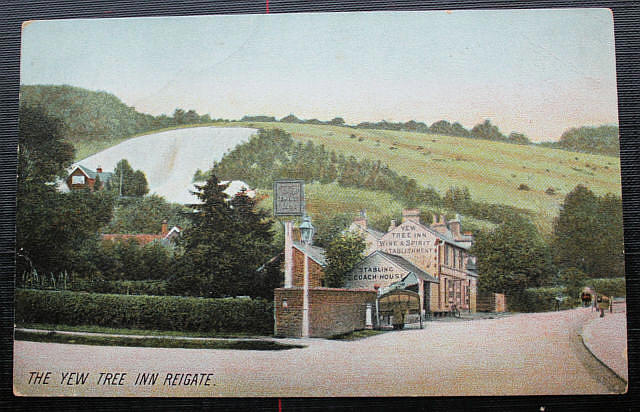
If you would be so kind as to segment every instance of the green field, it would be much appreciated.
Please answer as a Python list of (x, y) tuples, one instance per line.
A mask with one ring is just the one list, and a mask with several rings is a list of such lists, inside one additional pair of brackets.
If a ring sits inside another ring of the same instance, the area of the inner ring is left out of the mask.
[[(621, 192), (619, 157), (579, 153), (536, 146), (527, 146), (484, 140), (430, 134), (353, 128), (336, 126), (281, 123), (230, 122), (208, 124), (199, 126), (279, 128), (291, 133), (294, 139), (302, 141), (310, 140), (317, 144), (324, 144), (328, 149), (358, 158), (379, 159), (398, 173), (415, 179), (421, 185), (434, 187), (443, 195), (450, 186), (467, 186), (475, 200), (527, 209), (533, 212), (536, 224), (543, 233), (550, 233), (553, 221), (566, 194), (579, 184), (584, 184), (597, 194), (612, 193), (620, 196)], [(339, 191), (307, 185), (310, 213), (318, 208), (339, 211), (350, 211), (365, 208), (370, 212), (380, 209), (390, 212), (402, 207), (398, 202), (378, 193), (343, 188)], [(82, 158), (127, 139), (99, 143), (81, 143), (76, 145), (77, 157)], [(519, 185), (527, 185), (531, 190), (518, 190)], [(548, 188), (554, 189), (555, 195), (546, 194)]]
[[(235, 122), (220, 126), (247, 126), (261, 128), (280, 128), (292, 134), (294, 139), (304, 141), (310, 140), (318, 144), (324, 144), (327, 148), (360, 158), (379, 159), (400, 174), (413, 178), (421, 185), (434, 187), (443, 195), (450, 186), (468, 186), (474, 199), (499, 204), (503, 204), (531, 210), (541, 231), (549, 234), (552, 223), (566, 194), (579, 184), (584, 184), (597, 194), (613, 193), (620, 196), (621, 191), (619, 158), (610, 156), (587, 154), (534, 146), (526, 146), (485, 140), (417, 133), (361, 129), (334, 126), (278, 123), (249, 123)], [(521, 184), (527, 185), (531, 190), (517, 190)], [(549, 188), (555, 189), (555, 196), (544, 192)], [(351, 133), (357, 138), (350, 138)]]

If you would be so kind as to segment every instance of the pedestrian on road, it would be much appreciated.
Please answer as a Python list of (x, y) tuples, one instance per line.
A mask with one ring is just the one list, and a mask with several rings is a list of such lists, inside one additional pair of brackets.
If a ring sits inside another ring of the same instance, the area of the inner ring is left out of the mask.
[(395, 305), (394, 309), (393, 310), (393, 329), (397, 330), (402, 329), (403, 329), (404, 325), (404, 313), (403, 308), (399, 305)]
[(608, 309), (609, 309), (610, 304), (609, 299), (607, 296), (599, 295), (598, 300), (598, 305), (600, 309), (600, 317), (604, 317), (604, 312)]
[(612, 313), (613, 313), (613, 308), (614, 298), (615, 297), (611, 296), (609, 298), (609, 312)]

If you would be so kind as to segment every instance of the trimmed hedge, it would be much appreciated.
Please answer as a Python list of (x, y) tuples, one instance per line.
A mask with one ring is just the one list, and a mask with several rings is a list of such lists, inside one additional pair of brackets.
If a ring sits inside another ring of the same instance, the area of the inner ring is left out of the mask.
[(596, 293), (600, 293), (608, 296), (621, 297), (626, 296), (626, 285), (625, 278), (619, 277), (621, 278), (609, 278), (587, 279), (585, 282), (586, 285), (591, 287)]
[(95, 325), (108, 327), (176, 331), (247, 333), (269, 335), (273, 334), (273, 303), (262, 299), (234, 298), (209, 299), (169, 296), (144, 296), (100, 294), (78, 292), (20, 289), (16, 291), (16, 323), (43, 323), (73, 325)]
[(96, 293), (118, 294), (131, 295), (153, 295), (160, 296), (167, 295), (167, 282), (162, 280), (153, 280), (147, 281), (137, 280), (92, 280), (76, 279), (70, 284), (69, 290)]

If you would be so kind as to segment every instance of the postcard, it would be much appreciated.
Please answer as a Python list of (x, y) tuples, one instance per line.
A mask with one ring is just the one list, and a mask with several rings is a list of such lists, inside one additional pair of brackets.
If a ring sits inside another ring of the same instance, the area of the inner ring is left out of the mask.
[(336, 397), (624, 394), (628, 380), (624, 253), (613, 15), (608, 9), (581, 9), (317, 13), (24, 21), (22, 32), (19, 128), (14, 360), (13, 383), (16, 396), (233, 397)]

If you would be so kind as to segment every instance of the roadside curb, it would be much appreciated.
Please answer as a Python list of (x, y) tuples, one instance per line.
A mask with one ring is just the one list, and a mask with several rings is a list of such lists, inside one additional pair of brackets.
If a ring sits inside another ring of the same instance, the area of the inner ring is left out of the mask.
[(598, 362), (604, 366), (614, 374), (628, 385), (628, 379), (627, 379), (615, 370), (602, 359), (598, 356), (596, 354), (592, 347), (592, 345), (588, 342), (591, 338), (591, 334), (589, 330), (585, 331), (585, 326), (593, 320), (590, 320), (582, 326), (580, 333), (581, 340), (584, 346), (587, 350)]
[(113, 334), (97, 332), (64, 331), (58, 330), (22, 328), (14, 328), (14, 331), (19, 331), (28, 333), (45, 334), (56, 333), (54, 334), (77, 336), (116, 337), (140, 339), (164, 339), (181, 340), (204, 341), (278, 341), (278, 339), (267, 337), (247, 337), (239, 338), (191, 337), (167, 335), (143, 335)]

